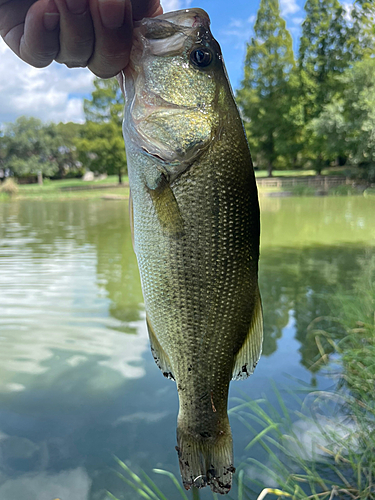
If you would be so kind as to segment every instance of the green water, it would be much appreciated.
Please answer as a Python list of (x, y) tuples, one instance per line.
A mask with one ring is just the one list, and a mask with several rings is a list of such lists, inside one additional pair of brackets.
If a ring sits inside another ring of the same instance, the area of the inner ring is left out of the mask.
[[(114, 455), (122, 459), (136, 471), (143, 469), (155, 479), (152, 468), (162, 468), (179, 473), (175, 445), (175, 429), (178, 401), (174, 383), (162, 377), (150, 354), (145, 324), (143, 303), (136, 262), (132, 250), (126, 201), (73, 201), (67, 202), (31, 202), (0, 204), (0, 500), (105, 500), (107, 489), (123, 499), (133, 499), (136, 495), (116, 477)], [(330, 314), (330, 299), (337, 290), (350, 289), (355, 278), (375, 254), (375, 199), (360, 197), (262, 199), (262, 234), (260, 282), (265, 318), (265, 339), (262, 359), (251, 379), (231, 384), (231, 397), (244, 393), (254, 398), (263, 395), (272, 402), (275, 398), (271, 382), (279, 386), (286, 400), (290, 398), (284, 388), (292, 388), (301, 382), (312, 388), (333, 384), (312, 365), (319, 354), (314, 339), (306, 334), (306, 328), (314, 318)], [(253, 436), (238, 420), (232, 418), (236, 464), (248, 456), (243, 449)], [(177, 497), (168, 479), (160, 476), (155, 480), (171, 498)], [(212, 498), (206, 491), (200, 498)]]

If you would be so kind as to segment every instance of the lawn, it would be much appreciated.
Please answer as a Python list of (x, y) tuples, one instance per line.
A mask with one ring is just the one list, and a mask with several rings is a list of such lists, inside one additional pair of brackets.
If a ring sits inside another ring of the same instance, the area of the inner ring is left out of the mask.
[[(122, 186), (110, 187), (118, 183), (118, 176), (108, 176), (107, 178), (99, 181), (83, 181), (79, 179), (53, 180), (45, 180), (42, 186), (35, 184), (18, 185), (18, 193), (16, 196), (17, 199), (31, 199), (35, 200), (39, 199), (46, 200), (50, 199), (57, 200), (80, 199), (99, 199), (106, 196), (115, 196), (129, 197), (128, 177), (124, 177), (124, 183)], [(83, 187), (88, 188), (83, 190), (71, 191), (67, 190), (67, 188)], [(0, 194), (0, 200), (5, 200), (9, 198), (5, 195)], [(102, 189), (91, 189), (98, 186)]]

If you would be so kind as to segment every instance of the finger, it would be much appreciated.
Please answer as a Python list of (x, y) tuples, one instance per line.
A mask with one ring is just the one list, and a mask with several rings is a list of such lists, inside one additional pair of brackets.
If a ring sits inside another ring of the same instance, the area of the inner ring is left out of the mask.
[(88, 0), (55, 0), (57, 6), (60, 14), (60, 50), (55, 61), (66, 64), (69, 67), (85, 67), (94, 50), (94, 30), (89, 7)]
[[(40, 0), (37, 2), (29, 1), (20, 1), (16, 2), (11, 0), (6, 3), (0, 4), (0, 33), (7, 44), (18, 56), (31, 65), (38, 67), (44, 67), (51, 63), (58, 51), (59, 47), (59, 36), (58, 32), (59, 16), (52, 4), (52, 13), (47, 13), (51, 9), (50, 0)], [(45, 18), (46, 12), (49, 19)]]
[(94, 53), (88, 64), (89, 69), (96, 75), (102, 78), (109, 78), (114, 76), (120, 72), (128, 64), (132, 40), (132, 13), (130, 0), (90, 0), (90, 8), (95, 31), (95, 46)]
[[(20, 25), (23, 27), (25, 21), (26, 15), (29, 9), (34, 2), (34, 0), (0, 0), (0, 35), (4, 38), (15, 28)], [(18, 42), (17, 47), (18, 51), (19, 44)]]
[(133, 20), (139, 20), (145, 17), (154, 17), (163, 13), (163, 10), (160, 3), (160, 0), (145, 0), (147, 1), (132, 0), (132, 4)]

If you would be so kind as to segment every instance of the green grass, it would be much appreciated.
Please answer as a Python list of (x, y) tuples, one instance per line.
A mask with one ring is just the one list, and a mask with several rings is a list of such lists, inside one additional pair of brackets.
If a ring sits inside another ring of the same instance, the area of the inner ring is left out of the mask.
[[(317, 173), (313, 170), (273, 170), (273, 177), (290, 177), (311, 176), (315, 176), (316, 174)], [(261, 178), (268, 177), (268, 171), (266, 170), (256, 170), (254, 175), (258, 178)]]
[[(21, 200), (29, 199), (30, 200), (60, 200), (83, 199), (99, 199), (107, 195), (115, 195), (125, 197), (129, 196), (128, 180), (127, 176), (123, 178), (124, 186), (105, 188), (109, 185), (118, 183), (118, 176), (109, 176), (105, 179), (100, 181), (83, 181), (79, 179), (53, 180), (45, 180), (42, 186), (35, 184), (18, 185), (18, 194), (11, 198), (0, 192), (0, 201)], [(84, 187), (89, 189), (74, 191), (63, 190), (71, 187)], [(90, 186), (100, 186), (104, 189), (90, 189)]]

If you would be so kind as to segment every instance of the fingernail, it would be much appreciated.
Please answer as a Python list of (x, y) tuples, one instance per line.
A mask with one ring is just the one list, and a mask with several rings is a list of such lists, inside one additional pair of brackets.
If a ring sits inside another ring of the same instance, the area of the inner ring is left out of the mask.
[(55, 30), (59, 24), (60, 18), (59, 10), (58, 9), (54, 0), (49, 0), (48, 4), (47, 5), (46, 11), (43, 18), (44, 26), (46, 30), (51, 31)]
[(71, 13), (76, 14), (81, 14), (87, 10), (88, 4), (87, 0), (66, 0), (66, 3), (68, 8)]
[(99, 0), (99, 10), (102, 22), (104, 27), (112, 29), (118, 28), (122, 26), (124, 22), (125, 10), (125, 0)]

